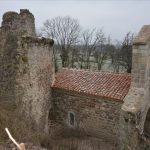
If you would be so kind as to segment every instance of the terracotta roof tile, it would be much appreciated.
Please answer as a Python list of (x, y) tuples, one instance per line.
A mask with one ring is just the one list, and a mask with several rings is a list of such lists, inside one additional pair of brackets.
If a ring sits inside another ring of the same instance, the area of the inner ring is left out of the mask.
[(129, 74), (125, 73), (119, 73), (99, 72), (94, 72), (85, 70), (69, 69), (63, 69), (58, 72), (57, 72), (55, 76), (55, 80), (52, 86), (54, 88), (58, 88), (67, 90), (72, 91), (81, 92), (79, 93), (84, 93), (92, 95), (100, 96), (122, 101), (128, 92), (130, 87), (131, 81), (131, 77)]

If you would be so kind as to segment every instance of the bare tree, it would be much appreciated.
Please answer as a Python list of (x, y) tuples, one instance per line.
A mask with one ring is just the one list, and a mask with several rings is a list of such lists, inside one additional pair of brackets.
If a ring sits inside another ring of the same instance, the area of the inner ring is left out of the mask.
[(60, 50), (61, 54), (62, 64), (63, 67), (68, 67), (69, 65), (69, 53), (72, 46), (78, 43), (79, 40), (78, 40), (81, 28), (77, 19), (74, 19), (68, 16), (64, 17), (58, 17), (51, 19), (47, 20), (44, 24), (44, 26), (42, 30), (44, 34), (45, 35), (50, 38), (53, 38), (58, 46)]
[(94, 55), (94, 57), (96, 61), (98, 68), (98, 70), (102, 70), (101, 69), (104, 64), (104, 60), (105, 61), (107, 57), (107, 52), (106, 47), (105, 43), (106, 45), (106, 38), (102, 30), (98, 30), (100, 31), (97, 31), (96, 36), (97, 42), (96, 46), (97, 44), (96, 49)]
[(81, 40), (82, 46), (82, 50), (84, 54), (85, 68), (86, 69), (90, 69), (90, 58), (92, 53), (92, 51), (93, 53), (96, 48), (97, 40), (95, 34), (96, 34), (96, 30), (95, 28), (91, 30), (88, 29), (84, 31), (83, 30), (82, 37), (82, 42)]
[(116, 49), (114, 44), (112, 44), (112, 40), (111, 40), (110, 36), (108, 36), (107, 41), (106, 48), (107, 46), (108, 56), (111, 60), (111, 64), (115, 63), (114, 62), (115, 56), (115, 51)]
[(99, 55), (102, 55), (102, 50), (99, 49), (102, 49), (102, 44), (104, 44), (105, 38), (104, 34), (102, 30), (103, 29), (99, 29), (93, 28), (95, 29), (89, 30), (89, 29), (84, 31), (82, 35), (82, 44), (83, 48), (82, 48), (83, 50), (85, 63), (85, 67), (86, 69), (90, 69), (91, 65), (91, 64), (89, 63), (93, 61), (89, 59), (93, 58), (91, 57), (94, 56), (95, 60), (99, 67), (101, 63), (100, 61), (104, 59)]
[(111, 64), (114, 70), (114, 72), (120, 72), (121, 70), (120, 71), (121, 66), (120, 62), (119, 58), (120, 60), (120, 55), (121, 47), (119, 41), (115, 46), (114, 52), (113, 55), (113, 60), (112, 64)]
[[(113, 57), (112, 66), (113, 67), (115, 72), (120, 72), (118, 71), (126, 70), (126, 72), (131, 73), (132, 61), (132, 46), (134, 35), (135, 34), (133, 34), (129, 32), (128, 32), (124, 38), (124, 40), (122, 42), (118, 41), (117, 42), (115, 45), (115, 49), (114, 49), (111, 54), (112, 56), (110, 57)], [(120, 70), (121, 69), (123, 70)]]
[(134, 34), (130, 32), (128, 32), (125, 37), (122, 43), (120, 53), (119, 61), (120, 65), (124, 67), (128, 73), (131, 73), (132, 65), (132, 45), (134, 37)]
[(72, 68), (77, 67), (79, 66), (76, 66), (75, 62), (79, 63), (80, 59), (79, 57), (80, 53), (79, 55), (79, 50), (77, 46), (74, 46), (74, 48), (73, 46), (71, 50), (70, 48), (71, 53), (70, 60), (70, 64), (68, 65)]
[(118, 41), (116, 41), (116, 44), (111, 44), (110, 42), (109, 47), (108, 54), (111, 60), (111, 67), (113, 68), (114, 72), (119, 72), (120, 70), (120, 66), (121, 66), (119, 62), (121, 47), (121, 43)]

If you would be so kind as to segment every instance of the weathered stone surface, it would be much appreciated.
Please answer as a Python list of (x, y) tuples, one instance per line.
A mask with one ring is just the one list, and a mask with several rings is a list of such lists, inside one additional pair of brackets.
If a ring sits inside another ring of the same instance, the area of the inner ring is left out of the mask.
[(124, 103), (121, 110), (120, 121), (120, 129), (119, 127), (120, 133), (120, 144), (119, 149), (122, 150), (143, 150), (149, 147), (150, 146), (147, 141), (149, 141), (149, 136), (146, 132), (148, 128), (145, 124), (145, 121), (148, 126), (149, 122), (147, 114), (148, 115), (150, 115), (149, 113), (147, 113), (150, 107), (150, 81), (149, 83), (150, 67), (150, 25), (145, 25), (141, 30), (139, 34), (134, 42), (133, 47), (132, 69), (132, 83), (129, 92), (126, 96), (124, 100)]
[(144, 25), (140, 31), (137, 37), (134, 42), (134, 45), (146, 45), (148, 40), (149, 40), (150, 36), (150, 25)]
[(1, 29), (1, 33), (2, 31), (5, 35), (6, 33), (11, 31), (16, 32), (16, 34), (20, 35), (35, 36), (35, 29), (34, 18), (33, 14), (28, 11), (30, 10), (25, 9), (21, 9), (19, 14), (16, 12), (7, 12), (3, 15), (3, 19)]
[(52, 83), (54, 74), (53, 57), (53, 53), (51, 49), (50, 48), (51, 44), (50, 46), (51, 40), (50, 43), (47, 39), (47, 44), (45, 41), (43, 42), (38, 39), (37, 42), (28, 42), (23, 39), (21, 42), (21, 46), (22, 54), (18, 54), (19, 60), (20, 58), (19, 70), (17, 73), (17, 83), (16, 87), (18, 99), (17, 99), (21, 105), (21, 110), (23, 114), (25, 114), (29, 120), (33, 120), (39, 125), (40, 129), (41, 130), (45, 129), (45, 125), (47, 129), (47, 126), (48, 120), (47, 120), (50, 107), (51, 95), (50, 86)]
[[(51, 116), (52, 114), (50, 114), (49, 118), (53, 118), (54, 123), (55, 122), (61, 126), (59, 129), (60, 133), (58, 134), (62, 133), (63, 135), (64, 136), (69, 133), (69, 129), (73, 129), (76, 133), (81, 134), (84, 138), (84, 136), (88, 136), (95, 137), (116, 143), (118, 139), (117, 140), (119, 118), (120, 114), (120, 111), (122, 103), (114, 100), (104, 99), (104, 98), (88, 96), (84, 94), (80, 94), (73, 92), (68, 92), (66, 91), (53, 88), (52, 94), (53, 100), (53, 105), (54, 109), (53, 113), (53, 117)], [(69, 112), (73, 112), (75, 116), (75, 122), (74, 126), (70, 126), (69, 122), (68, 117)], [(71, 136), (72, 132), (70, 132)]]
[(11, 108), (18, 109), (18, 114), (23, 117), (26, 123), (33, 124), (34, 128), (38, 130), (48, 132), (48, 115), (50, 107), (51, 93), (50, 86), (53, 80), (54, 71), (53, 60), (53, 53), (51, 47), (55, 41), (48, 39), (44, 38), (38, 39), (40, 38), (35, 37), (35, 31), (34, 16), (27, 10), (20, 10), (20, 14), (13, 12), (8, 12), (3, 15), (2, 25), (0, 29), (0, 103), (6, 106), (2, 107), (8, 109), (11, 102)]

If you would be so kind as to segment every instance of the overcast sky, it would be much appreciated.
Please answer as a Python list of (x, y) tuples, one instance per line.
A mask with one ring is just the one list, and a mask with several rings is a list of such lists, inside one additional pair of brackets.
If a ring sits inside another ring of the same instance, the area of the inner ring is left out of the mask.
[(137, 33), (144, 24), (150, 24), (150, 0), (0, 0), (0, 21), (1, 23), (3, 13), (7, 11), (15, 11), (19, 12), (20, 9), (28, 9), (33, 13), (35, 17), (36, 27), (39, 28), (41, 27), (43, 23), (46, 19), (51, 18), (58, 16), (64, 16), (68, 15), (79, 20), (80, 23), (83, 28), (92, 28), (94, 27), (101, 28), (103, 27), (104, 32), (108, 35), (110, 35), (115, 41), (115, 39), (122, 40), (122, 39), (128, 31), (134, 32)]

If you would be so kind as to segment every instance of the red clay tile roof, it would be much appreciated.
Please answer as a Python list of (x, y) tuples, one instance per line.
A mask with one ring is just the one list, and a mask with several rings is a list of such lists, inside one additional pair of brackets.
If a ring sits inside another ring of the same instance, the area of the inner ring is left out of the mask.
[(128, 92), (130, 87), (131, 81), (131, 77), (129, 74), (125, 73), (117, 74), (119, 73), (100, 72), (95, 72), (82, 70), (72, 69), (63, 69), (58, 72), (57, 72), (55, 76), (55, 80), (52, 86), (54, 88), (64, 89), (70, 91), (75, 91), (80, 93), (84, 93), (97, 96), (105, 97), (122, 101)]

